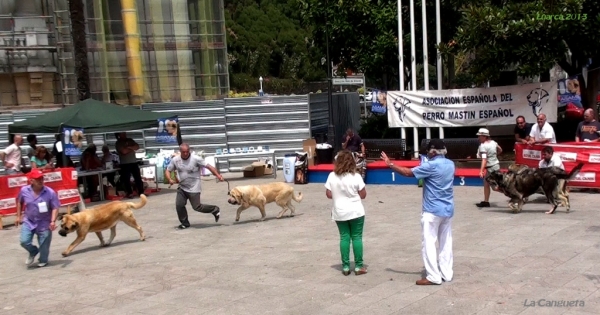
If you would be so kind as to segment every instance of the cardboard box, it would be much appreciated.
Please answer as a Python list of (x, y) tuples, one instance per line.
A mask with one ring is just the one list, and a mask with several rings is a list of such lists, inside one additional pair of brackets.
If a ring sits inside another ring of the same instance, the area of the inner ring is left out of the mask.
[(308, 161), (308, 166), (314, 166), (315, 164), (316, 150), (316, 140), (311, 138), (312, 139), (307, 139), (303, 141), (303, 151), (307, 153), (308, 153), (307, 159)]
[(250, 165), (245, 167), (243, 171), (243, 177), (257, 177), (264, 176), (265, 174), (265, 167), (266, 165), (262, 162), (254, 162)]
[(273, 173), (273, 166), (269, 164), (264, 166), (264, 175), (272, 175)]

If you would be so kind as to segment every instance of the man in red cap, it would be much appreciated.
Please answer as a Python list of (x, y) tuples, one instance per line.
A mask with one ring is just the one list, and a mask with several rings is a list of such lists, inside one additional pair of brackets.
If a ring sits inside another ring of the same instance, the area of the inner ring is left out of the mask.
[[(47, 265), (52, 236), (52, 232), (56, 227), (56, 223), (60, 203), (57, 195), (55, 191), (49, 187), (44, 185), (44, 177), (42, 172), (38, 169), (34, 169), (27, 175), (31, 184), (22, 188), (17, 198), (17, 223), (21, 224), (20, 241), (21, 246), (27, 250), (29, 254), (26, 263), (28, 266), (33, 263), (36, 255), (40, 253), (38, 267), (43, 267)], [(37, 235), (38, 243), (39, 248), (32, 244), (34, 234)], [(24, 216), (22, 218), (22, 212), (24, 212)]]

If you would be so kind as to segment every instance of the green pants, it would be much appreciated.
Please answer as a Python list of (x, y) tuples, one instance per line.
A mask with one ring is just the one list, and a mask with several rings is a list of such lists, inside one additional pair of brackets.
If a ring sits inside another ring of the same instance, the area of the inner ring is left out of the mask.
[(349, 255), (350, 257), (350, 243), (352, 242), (353, 251), (355, 263), (355, 270), (358, 270), (363, 267), (363, 246), (362, 237), (364, 222), (364, 216), (346, 221), (336, 221), (340, 235), (340, 248), (343, 270), (347, 272), (350, 268)]

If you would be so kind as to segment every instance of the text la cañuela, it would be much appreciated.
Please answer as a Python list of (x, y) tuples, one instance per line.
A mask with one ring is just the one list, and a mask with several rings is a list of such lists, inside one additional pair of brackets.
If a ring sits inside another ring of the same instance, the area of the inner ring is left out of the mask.
[[(422, 103), (424, 105), (446, 105), (461, 104), (461, 97), (457, 96), (447, 96), (445, 97), (431, 97), (423, 98)], [(462, 96), (462, 104), (483, 103), (493, 103), (498, 102), (498, 98), (495, 94), (489, 95), (478, 94), (480, 95), (476, 95)], [(500, 102), (511, 102), (513, 101), (511, 93), (504, 93), (500, 95)]]

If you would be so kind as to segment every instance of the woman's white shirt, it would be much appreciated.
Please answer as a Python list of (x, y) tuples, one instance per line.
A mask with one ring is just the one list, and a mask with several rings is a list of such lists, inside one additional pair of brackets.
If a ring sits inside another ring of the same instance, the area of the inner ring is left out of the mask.
[(345, 221), (354, 219), (365, 215), (365, 211), (359, 193), (366, 186), (360, 174), (356, 173), (355, 174), (347, 173), (341, 176), (337, 175), (331, 171), (325, 184), (325, 188), (331, 191), (333, 203), (332, 216), (332, 220), (337, 221)]

